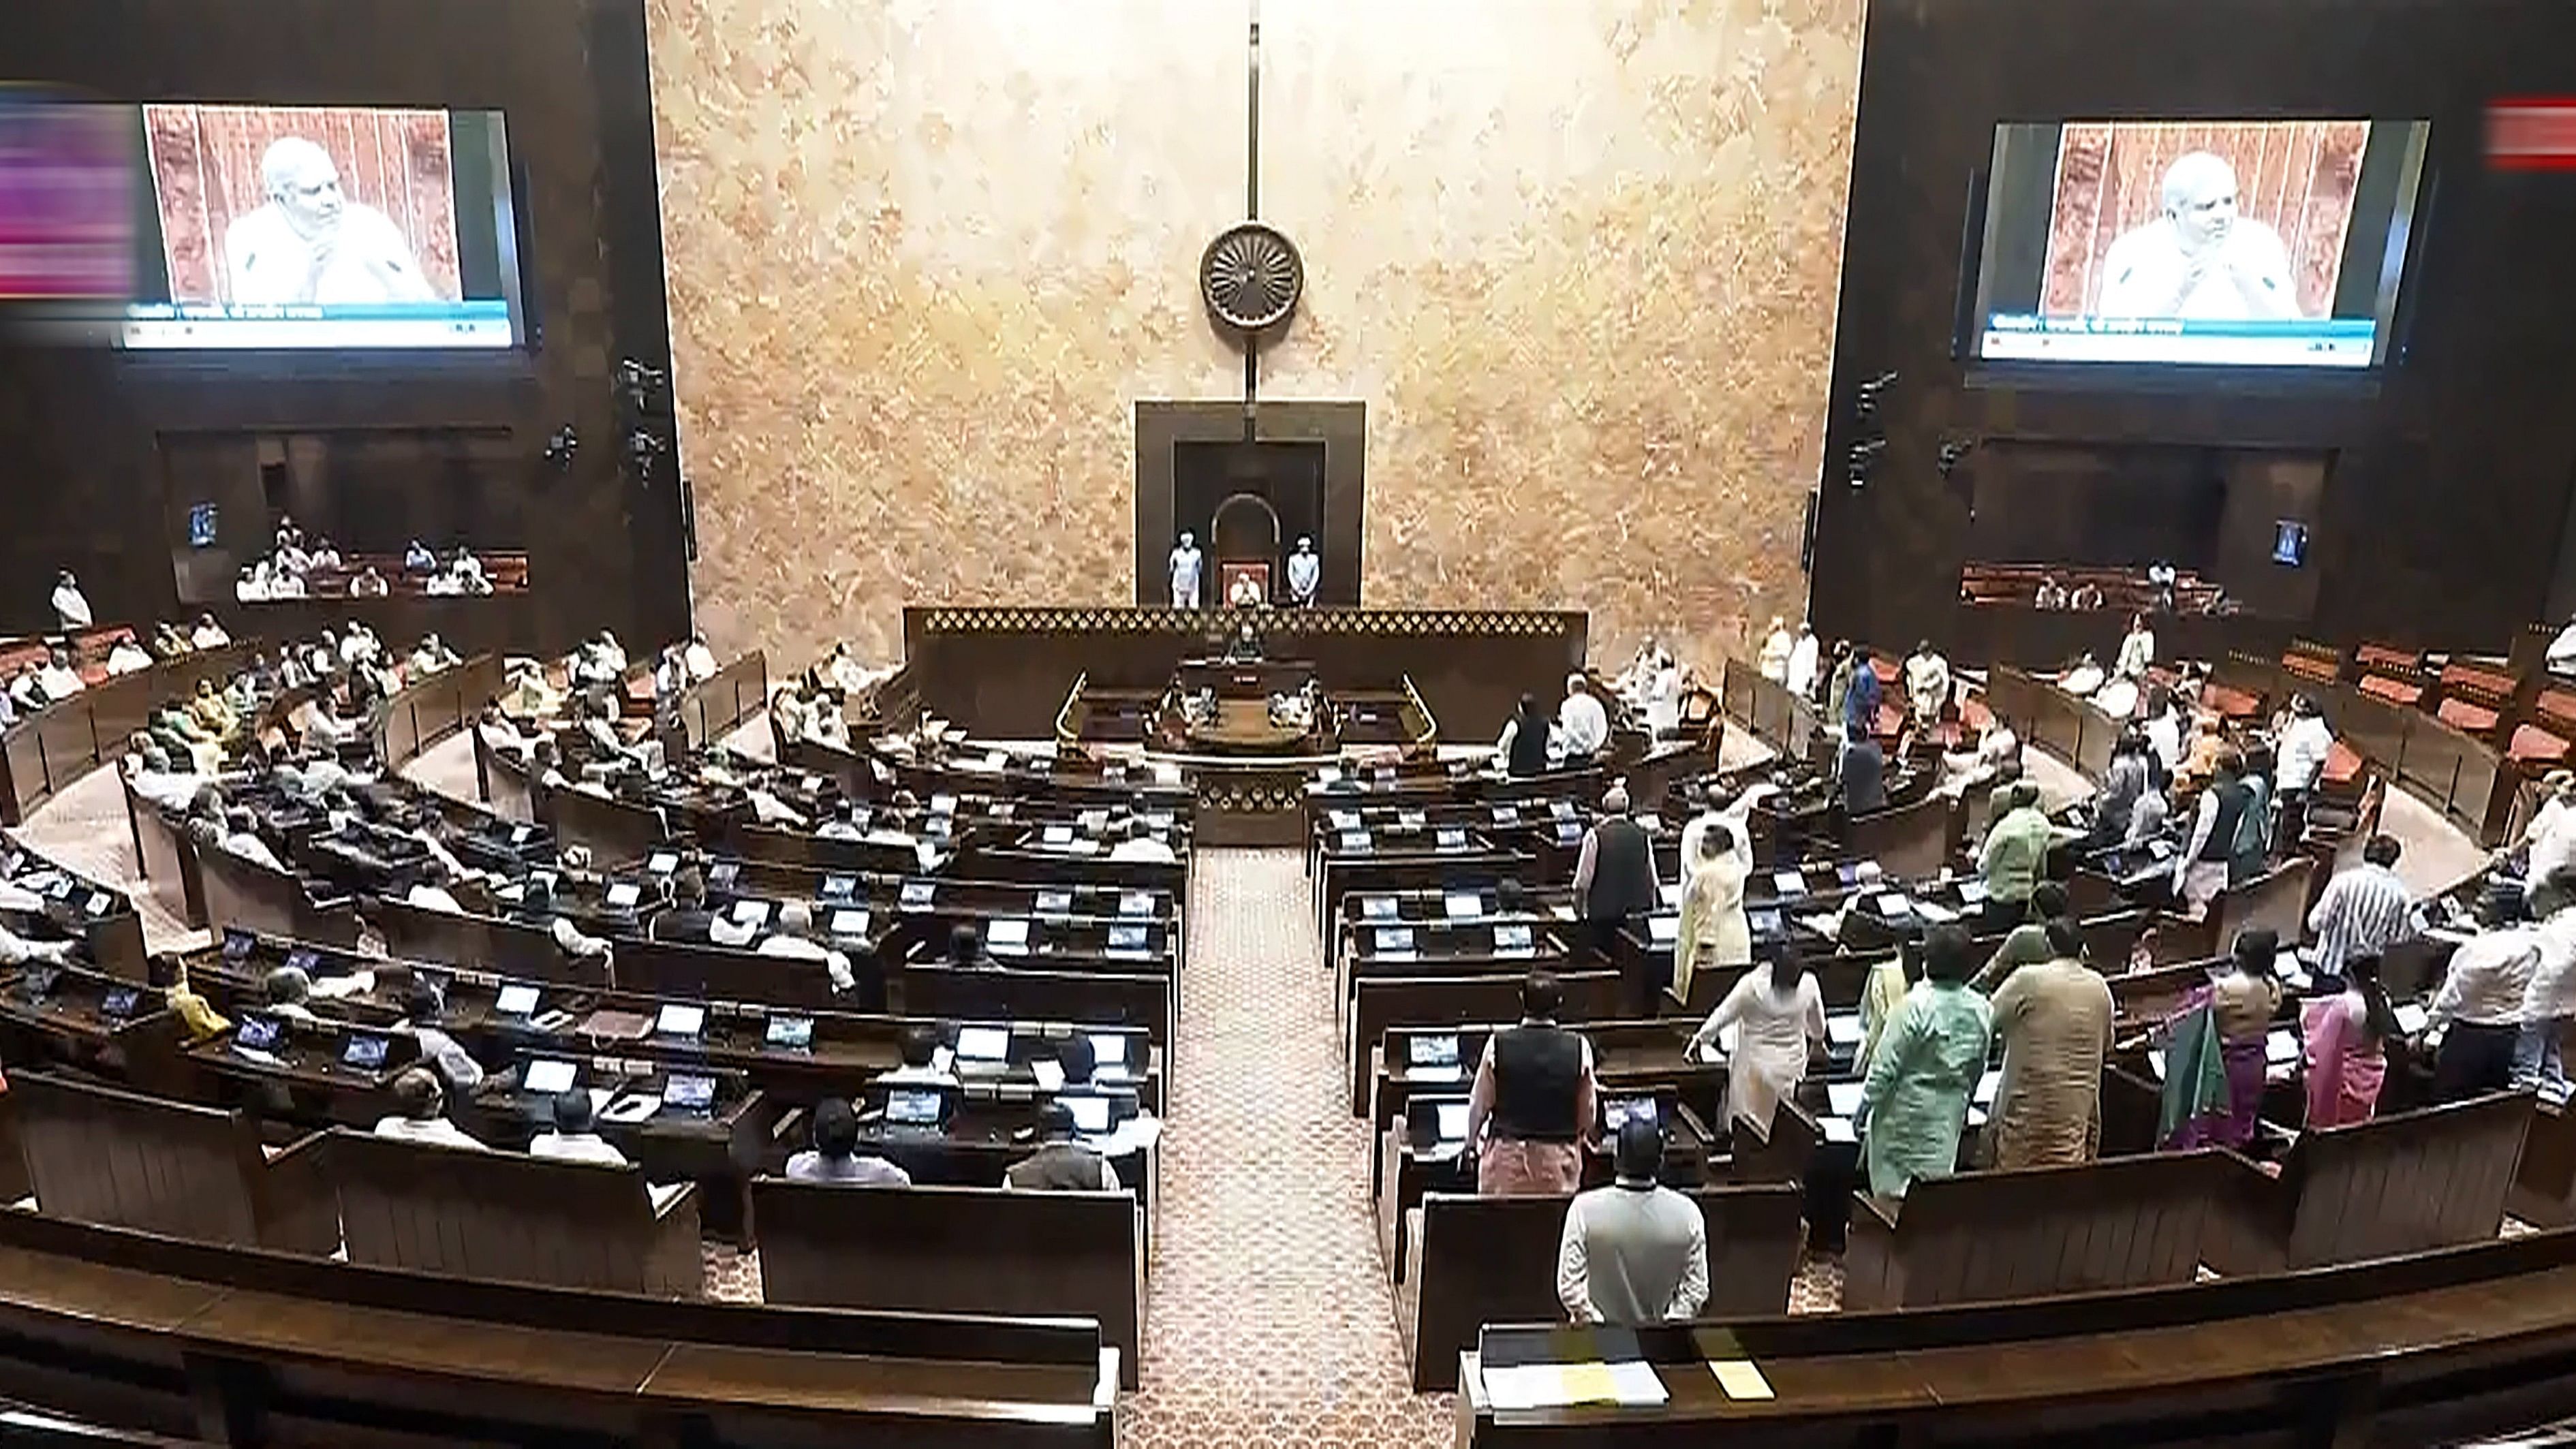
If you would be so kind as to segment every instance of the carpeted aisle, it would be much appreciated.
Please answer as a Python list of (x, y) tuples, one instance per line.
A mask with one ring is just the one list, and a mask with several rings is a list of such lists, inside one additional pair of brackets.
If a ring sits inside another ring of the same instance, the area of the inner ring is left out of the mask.
[(1448, 1397), (1412, 1395), (1368, 1208), (1365, 1131), (1346, 1111), (1334, 1006), (1311, 920), (1309, 887), (1297, 852), (1201, 849), (1195, 853), (1184, 969), (1142, 1370), (1144, 1388), (1123, 1409), (1121, 1442), (1142, 1449), (1228, 1449), (1257, 1444), (1415, 1447), (1445, 1441), (1452, 1432)]

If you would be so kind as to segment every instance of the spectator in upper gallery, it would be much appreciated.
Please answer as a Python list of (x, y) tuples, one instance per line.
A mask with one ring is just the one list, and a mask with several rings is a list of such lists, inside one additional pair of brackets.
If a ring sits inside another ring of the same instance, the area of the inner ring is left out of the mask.
[(223, 647), (231, 642), (230, 636), (216, 620), (211, 612), (202, 613), (189, 636), (192, 647), (203, 650)]
[(2081, 929), (2061, 914), (2045, 923), (2045, 957), (2015, 970), (1991, 996), (1991, 1027), (2002, 1053), (2002, 1076), (1992, 1107), (1989, 1131), (1990, 1156), (1997, 1170), (2087, 1162), (2097, 1154), (2099, 1137), (2099, 1098), (2103, 1062), (2112, 1043), (2115, 1008), (2111, 990), (2099, 972), (2085, 962)]
[(61, 631), (68, 633), (93, 627), (94, 619), (91, 607), (70, 570), (62, 570), (50, 598)]
[(1609, 739), (1610, 725), (1606, 709), (1598, 698), (1594, 697), (1584, 676), (1580, 672), (1568, 675), (1565, 698), (1559, 709), (1557, 724), (1566, 762), (1571, 765), (1589, 762), (1605, 747)]
[(860, 1136), (858, 1119), (847, 1100), (827, 1097), (816, 1104), (811, 1116), (811, 1149), (792, 1154), (785, 1166), (785, 1177), (795, 1181), (856, 1186), (910, 1186), (912, 1179), (904, 1169), (875, 1154), (861, 1155), (858, 1151)]
[(2104, 592), (2097, 582), (2087, 578), (2064, 596), (2064, 607), (2077, 611), (2089, 611), (2104, 608), (2106, 601)]
[(194, 648), (187, 633), (174, 621), (164, 620), (156, 625), (151, 647), (156, 656), (163, 659), (174, 659), (191, 652)]
[(2544, 663), (2550, 671), (2563, 674), (2576, 673), (2576, 618), (2571, 618), (2567, 625), (2555, 636), (2545, 652)]
[(366, 598), (386, 597), (390, 591), (389, 585), (373, 563), (368, 563), (349, 583), (348, 590), (351, 597)]
[(341, 553), (329, 539), (317, 537), (307, 556), (309, 570), (336, 570), (345, 567)]
[(1981, 928), (1986, 931), (2007, 931), (2028, 919), (2033, 894), (2046, 873), (2047, 856), (2053, 840), (2053, 826), (2041, 808), (2038, 785), (2024, 779), (2012, 785), (2004, 798), (2005, 811), (1991, 822), (1978, 854), (1978, 868), (1986, 889)]
[(1493, 1033), (1479, 1062), (1471, 1092), (1466, 1142), (1475, 1154), (1479, 1192), (1487, 1195), (1572, 1193), (1580, 1184), (1583, 1139), (1597, 1118), (1593, 1048), (1585, 1037), (1557, 1026), (1563, 992), (1554, 974), (1534, 970), (1521, 985), (1522, 1018), (1518, 1025)]
[(1530, 776), (1545, 772), (1548, 767), (1551, 723), (1535, 693), (1524, 693), (1513, 716), (1507, 722), (1496, 746), (1496, 758), (1511, 776)]
[(404, 557), (404, 568), (407, 573), (429, 573), (437, 567), (436, 556), (422, 540), (415, 538), (407, 547)]
[(1038, 1130), (1043, 1143), (1035, 1153), (1006, 1169), (1003, 1186), (1010, 1191), (1118, 1191), (1122, 1187), (1114, 1168), (1102, 1154), (1080, 1141), (1071, 1108), (1061, 1101), (1049, 1100), (1038, 1111)]
[(2307, 925), (2314, 939), (2313, 972), (2322, 980), (2342, 979), (2345, 959), (2354, 956), (2383, 956), (2391, 949), (2415, 938), (2421, 925), (2415, 901), (2393, 869), (2403, 852), (2399, 842), (2388, 834), (2373, 835), (2363, 847), (2361, 864), (2334, 875), (2308, 914)]
[(1109, 851), (1108, 858), (1113, 861), (1134, 861), (1163, 864), (1177, 864), (1178, 857), (1173, 847), (1152, 830), (1143, 818), (1137, 817), (1126, 821), (1122, 839)]
[(413, 1066), (402, 1071), (392, 1083), (391, 1091), (397, 1111), (378, 1120), (373, 1135), (417, 1143), (473, 1150), (486, 1150), (484, 1146), (445, 1117), (446, 1094), (435, 1074), (423, 1066)]
[(959, 1080), (955, 1073), (942, 1059), (948, 1028), (945, 1023), (915, 1021), (905, 1025), (898, 1037), (899, 1066), (881, 1074), (874, 1080), (881, 1085), (958, 1086)]
[(2115, 675), (2135, 680), (2144, 678), (2156, 658), (2156, 639), (2143, 614), (2133, 614), (2128, 629), (2119, 646), (2113, 671)]
[(1911, 714), (1918, 727), (1935, 725), (1950, 702), (1952, 680), (1949, 662), (1934, 648), (1930, 639), (1923, 639), (1903, 666), (1902, 681), (1905, 687)]
[(149, 668), (152, 662), (151, 655), (130, 635), (123, 635), (116, 639), (111, 647), (105, 666), (109, 675), (118, 676), (139, 672)]
[(594, 1111), (588, 1090), (574, 1087), (556, 1095), (551, 1104), (552, 1127), (530, 1139), (528, 1154), (537, 1158), (591, 1163), (620, 1168), (629, 1163), (624, 1154), (597, 1134), (594, 1123)]
[(1902, 1200), (1912, 1181), (1953, 1174), (1967, 1108), (1988, 1056), (1991, 1016), (1987, 1000), (1966, 985), (1971, 966), (1969, 933), (1957, 924), (1942, 924), (1929, 931), (1924, 946), (1924, 979), (1913, 986), (1884, 1024), (1864, 1086), (1863, 1099), (1867, 1120), (1860, 1158), (1872, 1195)]
[(1615, 1183), (1577, 1194), (1568, 1206), (1560, 1239), (1557, 1273), (1558, 1299), (1572, 1322), (1633, 1325), (1693, 1319), (1707, 1298), (1708, 1280), (1706, 1221), (1700, 1208), (1690, 1197), (1658, 1183), (1666, 1143), (1659, 1121), (1636, 1114), (1622, 1124), (1614, 1146)]
[(2060, 580), (2053, 573), (2042, 577), (2033, 594), (2033, 607), (2042, 610), (2059, 610), (2069, 607), (2069, 594)]
[(37, 682), (49, 702), (59, 702), (80, 693), (85, 684), (73, 665), (69, 649), (60, 643), (49, 647), (46, 661), (38, 673)]
[(447, 567), (447, 576), (457, 592), (466, 595), (489, 595), (494, 591), (483, 564), (468, 548), (460, 545)]

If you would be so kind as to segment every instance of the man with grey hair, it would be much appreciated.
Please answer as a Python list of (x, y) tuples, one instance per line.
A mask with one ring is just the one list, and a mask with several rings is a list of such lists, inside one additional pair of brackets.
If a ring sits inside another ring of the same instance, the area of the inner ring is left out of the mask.
[(2117, 238), (2105, 256), (2103, 285), (2095, 315), (2107, 317), (2228, 321), (2292, 319), (2301, 315), (2285, 247), (2273, 227), (2238, 214), (2238, 179), (2230, 162), (2207, 151), (2195, 151), (2178, 158), (2164, 173), (2160, 217)]
[(345, 198), (337, 165), (319, 144), (293, 135), (271, 143), (260, 165), (267, 203), (233, 221), (225, 230), (224, 250), (233, 304), (355, 304), (434, 301), (437, 297), (421, 273), (409, 240), (383, 212)]
[[(1580, 905), (1591, 950), (1605, 965), (1618, 963), (1617, 940), (1623, 927), (1656, 908), (1661, 903), (1661, 890), (1650, 839), (1630, 815), (1631, 801), (1624, 784), (1613, 784), (1602, 798), (1602, 813), (1582, 838), (1572, 889)], [(1646, 1018), (1657, 1014), (1664, 986), (1670, 983), (1670, 961), (1656, 962), (1648, 951), (1627, 962), (1627, 986), (1633, 1015)]]
[(1566, 764), (1570, 767), (1578, 767), (1594, 759), (1609, 743), (1610, 722), (1605, 706), (1591, 691), (1587, 677), (1578, 671), (1567, 676), (1565, 697), (1558, 714), (1558, 734), (1563, 744)]

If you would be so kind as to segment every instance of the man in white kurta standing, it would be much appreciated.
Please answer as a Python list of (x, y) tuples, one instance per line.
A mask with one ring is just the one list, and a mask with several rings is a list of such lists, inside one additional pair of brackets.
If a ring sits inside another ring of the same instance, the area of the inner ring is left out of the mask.
[(1286, 579), (1292, 607), (1310, 608), (1315, 606), (1320, 580), (1320, 558), (1314, 551), (1310, 536), (1300, 536), (1286, 564)]
[(270, 145), (262, 159), (262, 181), (268, 203), (234, 221), (225, 230), (224, 246), (233, 302), (243, 304), (428, 302), (437, 298), (422, 274), (408, 239), (382, 211), (345, 199), (337, 166), (322, 146), (301, 137), (283, 137)]
[(1194, 534), (1186, 531), (1180, 534), (1178, 543), (1169, 556), (1169, 572), (1172, 608), (1194, 610), (1199, 608), (1203, 556), (1195, 543)]

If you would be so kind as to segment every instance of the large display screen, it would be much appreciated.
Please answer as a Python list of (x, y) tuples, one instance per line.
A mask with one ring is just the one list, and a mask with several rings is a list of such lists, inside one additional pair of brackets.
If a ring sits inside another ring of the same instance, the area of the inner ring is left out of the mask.
[(2386, 361), (2429, 131), (2425, 122), (2302, 119), (2250, 121), (2078, 121), (2008, 124), (1997, 127), (1977, 283), (1975, 356), (1985, 361), (2369, 368)]
[(134, 110), (151, 204), (137, 209), (134, 290), (120, 334), (124, 347), (140, 349), (237, 348), (274, 349), (507, 348), (525, 339), (505, 126), (499, 112), (149, 104)]

